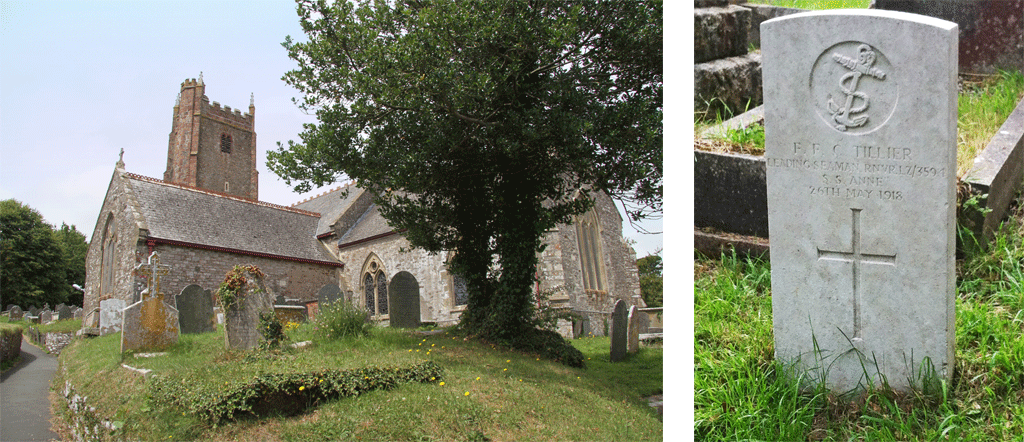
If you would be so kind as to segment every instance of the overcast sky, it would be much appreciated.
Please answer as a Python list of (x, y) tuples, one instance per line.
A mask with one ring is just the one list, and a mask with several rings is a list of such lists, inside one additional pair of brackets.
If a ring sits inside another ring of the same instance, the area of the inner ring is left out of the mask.
[[(49, 224), (72, 224), (90, 239), (121, 148), (128, 172), (163, 179), (174, 101), (183, 80), (203, 76), (209, 100), (247, 111), (251, 94), (255, 95), (260, 200), (287, 206), (335, 186), (299, 195), (265, 167), (266, 151), (276, 149), (276, 143), (297, 140), (303, 124), (315, 119), (302, 113), (290, 100), (300, 94), (281, 80), (282, 75), (295, 66), (280, 43), (289, 35), (298, 40), (304, 39), (292, 1), (142, 2), (0, 2), (2, 37), (0, 53), (0, 199), (14, 198), (38, 210)], [(636, 242), (637, 258), (662, 249), (662, 235), (639, 234), (626, 222), (623, 233)], [(648, 231), (662, 232), (661, 221), (645, 224)]]

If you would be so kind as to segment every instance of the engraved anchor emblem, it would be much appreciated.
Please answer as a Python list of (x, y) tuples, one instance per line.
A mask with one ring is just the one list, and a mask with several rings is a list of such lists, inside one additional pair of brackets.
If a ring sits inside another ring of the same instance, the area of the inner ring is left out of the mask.
[[(831, 115), (836, 124), (835, 128), (840, 131), (844, 131), (848, 128), (862, 126), (867, 122), (868, 116), (850, 116), (867, 110), (869, 103), (867, 94), (857, 89), (860, 78), (865, 75), (884, 81), (886, 74), (878, 68), (872, 67), (876, 58), (876, 54), (869, 45), (863, 44), (858, 47), (858, 56), (856, 60), (837, 52), (832, 54), (833, 61), (851, 70), (840, 78), (839, 87), (846, 96), (845, 101), (841, 106), (835, 102), (830, 93), (828, 101), (828, 108)], [(860, 103), (856, 103), (859, 98)]]

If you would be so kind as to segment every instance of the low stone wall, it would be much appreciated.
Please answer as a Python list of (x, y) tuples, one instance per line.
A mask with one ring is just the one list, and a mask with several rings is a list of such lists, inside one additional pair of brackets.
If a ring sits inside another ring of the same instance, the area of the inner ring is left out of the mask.
[(20, 348), (22, 339), (22, 335), (18, 330), (13, 328), (9, 329), (0, 330), (0, 361), (4, 361), (16, 359), (20, 354)]
[(119, 427), (112, 420), (100, 418), (95, 408), (88, 405), (88, 398), (78, 394), (70, 381), (65, 380), (63, 388), (60, 393), (66, 407), (65, 420), (72, 437), (74, 441), (100, 441), (110, 439), (112, 434)]
[(63, 348), (70, 344), (74, 336), (74, 333), (42, 333), (35, 327), (30, 327), (23, 332), (28, 336), (30, 340), (39, 346), (45, 348), (47, 352), (55, 356), (59, 355)]

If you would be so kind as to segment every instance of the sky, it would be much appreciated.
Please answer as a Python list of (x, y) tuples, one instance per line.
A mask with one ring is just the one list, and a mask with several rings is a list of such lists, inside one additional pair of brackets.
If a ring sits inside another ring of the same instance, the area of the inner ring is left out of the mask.
[[(295, 66), (280, 43), (288, 36), (305, 41), (292, 1), (223, 1), (0, 2), (0, 200), (13, 198), (39, 211), (47, 222), (58, 227), (65, 222), (91, 238), (105, 193), (122, 148), (127, 172), (163, 179), (173, 106), (183, 80), (203, 77), (209, 100), (247, 112), (251, 93), (255, 102), (260, 200), (287, 206), (333, 188), (339, 183), (299, 195), (265, 167), (266, 151), (277, 149), (277, 143), (297, 140), (303, 124), (315, 122), (315, 116), (304, 114), (291, 100), (301, 95), (280, 78)], [(623, 234), (633, 241), (638, 258), (662, 250), (662, 234), (642, 234), (625, 221)], [(640, 224), (648, 232), (662, 232), (661, 220)]]

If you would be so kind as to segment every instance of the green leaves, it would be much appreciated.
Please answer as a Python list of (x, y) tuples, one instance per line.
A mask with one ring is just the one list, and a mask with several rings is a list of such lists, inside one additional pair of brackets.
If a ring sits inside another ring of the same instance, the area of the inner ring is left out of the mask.
[[(482, 331), (513, 334), (528, 324), (533, 312), (529, 292), (544, 231), (589, 210), (598, 191), (632, 203), (630, 214), (637, 219), (660, 212), (662, 195), (662, 73), (661, 4), (657, 2), (541, 2), (482, 0), (462, 2), (335, 2), (299, 0), (298, 11), (308, 42), (285, 41), (284, 46), (298, 67), (283, 78), (306, 96), (298, 106), (316, 114), (318, 122), (305, 126), (300, 142), (289, 142), (268, 155), (268, 168), (301, 192), (348, 176), (376, 195), (381, 214), (415, 246), (431, 251), (454, 250), (477, 261), (455, 265), (470, 285), (470, 303), (463, 319)], [(497, 256), (501, 271), (490, 271)]]

